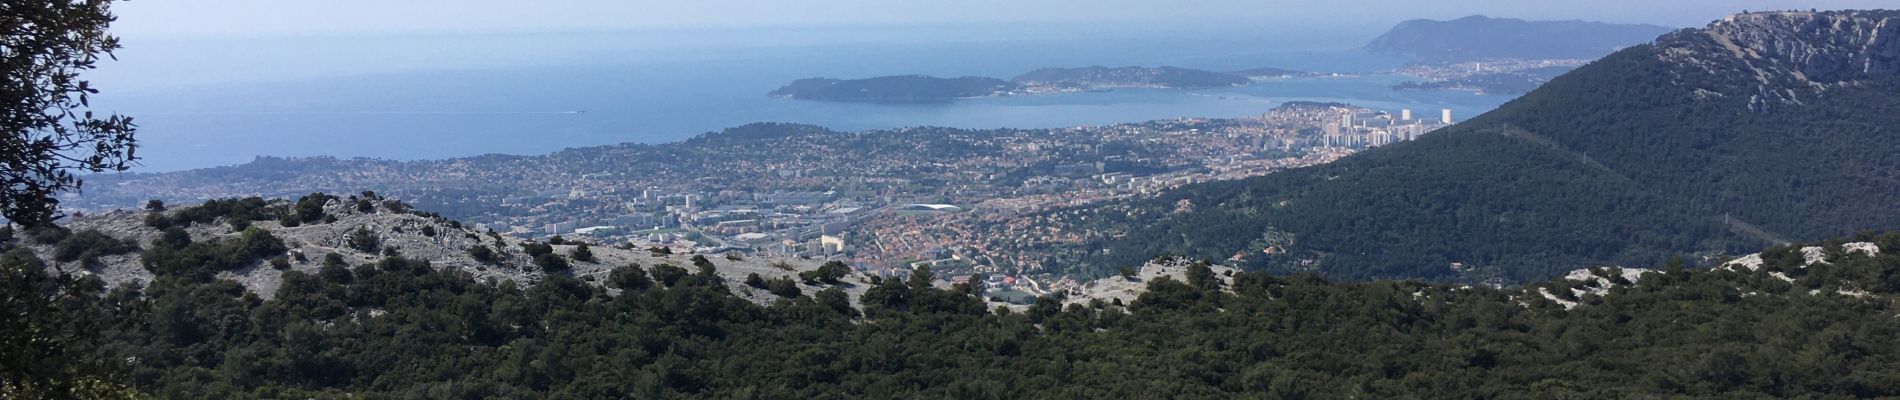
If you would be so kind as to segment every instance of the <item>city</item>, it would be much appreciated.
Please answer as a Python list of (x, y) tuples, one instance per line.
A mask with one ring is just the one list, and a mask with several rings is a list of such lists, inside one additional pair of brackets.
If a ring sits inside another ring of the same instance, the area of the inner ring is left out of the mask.
[[(632, 144), (575, 149), (544, 156), (494, 156), (415, 162), (365, 160), (261, 158), (247, 165), (163, 175), (108, 178), (70, 203), (106, 209), (163, 197), (170, 203), (239, 196), (294, 196), (317, 190), (346, 194), (369, 189), (474, 225), (477, 229), (537, 240), (557, 236), (606, 244), (702, 253), (741, 253), (843, 260), (866, 273), (901, 277), (917, 265), (930, 265), (947, 280), (982, 272), (995, 279), (991, 284), (1008, 289), (1016, 276), (1059, 279), (1061, 270), (1040, 263), (1031, 250), (1100, 233), (1052, 231), (1035, 216), (1047, 211), (1145, 195), (1192, 183), (1236, 179), (1331, 162), (1361, 149), (1415, 139), (1452, 121), (1452, 109), (1441, 110), (1435, 118), (1415, 118), (1411, 109), (1392, 113), (1333, 103), (1292, 102), (1250, 118), (1168, 120), (1106, 126), (1037, 130), (971, 130), (920, 128), (848, 133), (801, 125), (757, 124), (707, 134), (683, 142), (657, 145)], [(1029, 287), (1031, 295), (1051, 289)]]
[(1317, 2), (1147, 2), (577, 1), (556, 5), (503, 1), (8, 0), (0, 13), (0, 220), (0, 399), (1125, 399), (1900, 398), (1900, 190), (1900, 13), (1879, 0), (1720, 2), (1591, 1)]

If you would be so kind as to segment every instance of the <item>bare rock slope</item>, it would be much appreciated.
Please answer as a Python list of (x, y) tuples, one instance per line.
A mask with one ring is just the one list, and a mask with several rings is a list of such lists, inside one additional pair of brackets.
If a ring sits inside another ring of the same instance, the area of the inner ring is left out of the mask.
[[(593, 261), (576, 260), (572, 255), (578, 243), (551, 245), (553, 253), (566, 261), (570, 268), (545, 271), (522, 245), (536, 242), (482, 232), (430, 214), (388, 209), (387, 205), (375, 205), (369, 212), (362, 212), (338, 198), (322, 206), (328, 221), (287, 225), (274, 219), (248, 222), (282, 241), (287, 250), (281, 257), (289, 266), (280, 269), (272, 265), (271, 257), (258, 259), (243, 267), (217, 273), (216, 278), (235, 281), (265, 299), (273, 296), (287, 271), (314, 273), (329, 254), (337, 254), (348, 264), (358, 266), (378, 262), (388, 251), (410, 259), (427, 261), (436, 269), (465, 271), (478, 279), (527, 283), (552, 274), (568, 274), (593, 284), (602, 284), (615, 266), (638, 265), (650, 270), (663, 264), (695, 270), (694, 257), (705, 257), (738, 296), (766, 304), (780, 297), (743, 284), (747, 276), (756, 274), (767, 280), (785, 277), (800, 282), (799, 272), (818, 270), (825, 260), (718, 255), (668, 254), (641, 249), (596, 244), (589, 246)], [(113, 238), (135, 242), (139, 249), (127, 253), (98, 256), (94, 260), (57, 263), (52, 266), (63, 271), (98, 275), (110, 288), (134, 282), (148, 283), (157, 276), (141, 261), (141, 255), (153, 247), (163, 231), (146, 221), (154, 216), (173, 217), (190, 208), (181, 207), (163, 211), (121, 210), (72, 218), (61, 226), (73, 232), (95, 230)], [(225, 216), (212, 223), (197, 223), (185, 228), (194, 243), (217, 239), (234, 240), (242, 234)], [(852, 272), (836, 286), (855, 299), (869, 286), (866, 277)], [(349, 237), (362, 228), (378, 240), (373, 252), (351, 247)], [(54, 260), (55, 244), (18, 241), (47, 260)], [(488, 261), (477, 260), (470, 250), (484, 246), (494, 254)], [(806, 294), (835, 285), (799, 283)], [(267, 203), (274, 209), (288, 210), (292, 202), (275, 199)]]

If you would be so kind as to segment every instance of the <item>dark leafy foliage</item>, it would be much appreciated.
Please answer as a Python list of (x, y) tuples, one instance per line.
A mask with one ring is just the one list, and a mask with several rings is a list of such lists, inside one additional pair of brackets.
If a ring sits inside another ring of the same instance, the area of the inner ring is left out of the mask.
[(100, 92), (79, 74), (96, 68), (98, 62), (120, 48), (120, 40), (106, 31), (114, 19), (111, 0), (89, 1), (22, 0), (6, 2), (5, 12), (0, 14), (0, 41), (6, 44), (0, 54), (0, 71), (0, 112), (0, 166), (0, 212), (0, 218), (27, 225), (44, 225), (59, 216), (57, 194), (81, 188), (83, 182), (74, 172), (126, 171), (136, 161), (133, 118), (117, 115), (95, 115), (90, 109), (90, 97)]
[(829, 261), (822, 265), (817, 269), (810, 271), (799, 272), (800, 278), (806, 282), (814, 284), (819, 283), (834, 285), (841, 283), (840, 279), (847, 275), (850, 271), (850, 267), (838, 261)]
[(771, 293), (782, 297), (791, 298), (802, 296), (802, 290), (799, 288), (798, 283), (789, 277), (781, 277), (779, 278), (761, 282), (764, 289)]
[(72, 235), (71, 230), (58, 226), (39, 226), (27, 229), (28, 239), (36, 244), (45, 245), (53, 245), (62, 242)]
[(236, 238), (214, 238), (199, 242), (193, 242), (188, 234), (178, 227), (169, 228), (141, 256), (141, 261), (146, 268), (155, 274), (163, 276), (176, 276), (191, 280), (208, 280), (218, 272), (234, 270), (251, 266), (260, 260), (284, 254), (288, 250), (283, 242), (266, 230), (253, 226), (245, 230)]
[(496, 252), (492, 250), (488, 245), (478, 244), (471, 247), (468, 251), (469, 256), (477, 262), (485, 264), (492, 264), (499, 260)]
[[(482, 397), (487, 398), (1346, 398), (1495, 398), (1525, 395), (1583, 398), (1676, 397), (1876, 397), (1900, 395), (1900, 365), (1888, 362), (1900, 346), (1900, 321), (1892, 317), (1900, 256), (1849, 254), (1838, 240), (1820, 244), (1829, 263), (1806, 266), (1776, 261), (1754, 271), (1696, 271), (1674, 268), (1634, 280), (1620, 280), (1604, 294), (1568, 295), (1583, 304), (1569, 310), (1534, 293), (1592, 287), (1593, 283), (1557, 280), (1515, 290), (1389, 281), (1338, 284), (1312, 275), (1237, 274), (1228, 286), (1153, 278), (1147, 293), (1125, 307), (1105, 302), (1069, 305), (1045, 297), (1023, 311), (988, 310), (966, 293), (909, 284), (926, 278), (878, 280), (863, 297), (865, 314), (853, 310), (845, 293), (833, 288), (763, 306), (740, 300), (709, 276), (666, 265), (655, 269), (669, 286), (649, 287), (638, 267), (621, 267), (609, 274), (614, 292), (556, 274), (523, 288), (510, 281), (483, 283), (460, 271), (435, 269), (426, 262), (392, 257), (366, 266), (325, 265), (314, 275), (289, 270), (275, 299), (263, 301), (232, 282), (162, 276), (148, 288), (126, 287), (99, 298), (96, 286), (77, 295), (94, 299), (41, 324), (93, 324), (98, 342), (70, 355), (74, 360), (103, 360), (92, 371), (124, 371), (101, 375), (162, 398)], [(1856, 238), (1900, 249), (1900, 235)]]
[(666, 287), (673, 287), (690, 273), (683, 268), (667, 264), (662, 264), (654, 267), (652, 271), (653, 279)]
[(591, 263), (597, 261), (588, 244), (584, 243), (576, 243), (575, 247), (570, 252), (569, 257), (575, 261)]
[(520, 245), (526, 254), (532, 257), (536, 257), (547, 254), (553, 254), (554, 250), (552, 245), (533, 242), (522, 242)]
[[(175, 226), (187, 227), (197, 224), (213, 223), (222, 219), (234, 227), (247, 226), (249, 222), (276, 219), (285, 211), (280, 207), (273, 207), (262, 197), (249, 197), (238, 199), (216, 199), (205, 202), (203, 205), (181, 209), (167, 214), (155, 212), (146, 215), (145, 223), (153, 228), (163, 229)], [(238, 227), (236, 231), (244, 230)]]
[(653, 282), (644, 269), (638, 264), (631, 264), (626, 266), (618, 267), (610, 271), (608, 281), (609, 287), (624, 290), (645, 290), (653, 286)]
[(545, 272), (551, 272), (564, 271), (570, 269), (571, 267), (567, 259), (557, 254), (549, 253), (544, 253), (534, 257), (535, 265)]
[(63, 262), (82, 261), (86, 264), (93, 264), (101, 256), (129, 253), (138, 250), (137, 242), (114, 238), (95, 230), (88, 229), (75, 233), (60, 240), (54, 249), (54, 257), (56, 261)]
[(749, 273), (743, 282), (747, 286), (761, 289), (765, 288), (765, 282), (762, 276), (756, 273)]
[(106, 322), (102, 313), (108, 306), (100, 303), (114, 300), (99, 297), (102, 284), (97, 278), (79, 278), (70, 274), (55, 272), (29, 250), (17, 248), (0, 255), (0, 311), (5, 317), (0, 326), (0, 398), (125, 398), (134, 393), (111, 381), (119, 380), (116, 365), (95, 353), (106, 345), (98, 331)]
[(335, 196), (322, 193), (313, 193), (297, 199), (290, 212), (281, 219), (285, 226), (295, 226), (296, 224), (324, 222), (326, 215), (324, 209), (325, 203), (341, 200)]
[(345, 243), (347, 247), (360, 251), (368, 253), (375, 253), (381, 246), (381, 237), (372, 232), (366, 227), (358, 227), (345, 238)]

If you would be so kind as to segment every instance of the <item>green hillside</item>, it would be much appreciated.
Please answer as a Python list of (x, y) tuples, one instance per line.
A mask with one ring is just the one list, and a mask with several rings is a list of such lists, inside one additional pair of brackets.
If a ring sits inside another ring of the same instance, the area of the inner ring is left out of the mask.
[(1275, 276), (1257, 272), (1218, 276), (1203, 264), (1189, 265), (1185, 279), (1154, 278), (1133, 302), (1071, 304), (1044, 297), (1027, 309), (990, 311), (966, 290), (928, 287), (929, 273), (867, 282), (860, 309), (836, 287), (760, 305), (736, 297), (709, 268), (621, 265), (603, 279), (555, 274), (529, 282), (475, 280), (468, 272), (399, 256), (353, 263), (332, 260), (314, 271), (289, 271), (275, 296), (264, 300), (233, 281), (162, 273), (153, 282), (101, 291), (97, 279), (49, 275), (26, 238), (5, 240), (0, 265), (9, 304), (24, 306), (1, 337), (9, 355), (0, 371), (30, 380), (0, 382), (0, 397), (134, 391), (159, 398), (1362, 398), (1510, 398), (1530, 393), (1559, 398), (1697, 397), (1875, 397), (1900, 395), (1899, 320), (1891, 317), (1900, 274), (1900, 234), (1765, 251), (1754, 269), (1633, 271), (1597, 270), (1519, 288), (1502, 289), (1392, 281), (1337, 284), (1311, 275)]
[[(1750, 18), (1667, 35), (1654, 44), (1626, 49), (1558, 78), (1497, 110), (1409, 142), (1368, 151), (1332, 164), (1244, 180), (1196, 185), (1151, 199), (1087, 210), (1070, 221), (1099, 229), (1129, 227), (1124, 238), (1098, 244), (1108, 251), (1079, 256), (1095, 273), (1168, 252), (1218, 260), (1238, 256), (1240, 265), (1284, 271), (1316, 270), (1337, 277), (1525, 281), (1592, 264), (1653, 264), (1672, 254), (1728, 253), (1759, 245), (1900, 226), (1900, 213), (1881, 206), (1900, 202), (1900, 155), (1892, 141), (1900, 136), (1900, 76), (1892, 66), (1900, 51), (1879, 36), (1890, 11)], [(1726, 47), (1753, 38), (1773, 42), (1744, 57)], [(1860, 72), (1839, 69), (1857, 62), (1868, 66)], [(1175, 212), (1184, 199), (1193, 205), (1191, 212)]]

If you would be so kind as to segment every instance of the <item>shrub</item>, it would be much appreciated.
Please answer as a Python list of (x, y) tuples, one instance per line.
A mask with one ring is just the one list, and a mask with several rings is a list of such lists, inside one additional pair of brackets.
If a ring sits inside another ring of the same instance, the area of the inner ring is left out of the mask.
[(788, 277), (783, 277), (765, 282), (766, 291), (782, 297), (791, 298), (802, 296), (802, 292), (795, 281)]
[(322, 266), (326, 268), (335, 267), (347, 268), (348, 265), (343, 256), (338, 253), (331, 252), (325, 255), (321, 263)]
[(67, 229), (62, 227), (50, 225), (28, 228), (27, 234), (30, 240), (35, 244), (48, 245), (56, 244), (66, 239), (72, 233)]
[(409, 212), (410, 208), (407, 204), (403, 203), (398, 200), (385, 200), (381, 203), (384, 209), (390, 212), (400, 214)]
[(576, 261), (592, 263), (596, 261), (594, 255), (589, 247), (586, 243), (578, 243), (570, 253), (570, 258)]
[(298, 199), (292, 207), (289, 219), (305, 223), (312, 223), (325, 220), (327, 216), (323, 209), (324, 205), (330, 201), (337, 200), (337, 197), (322, 193), (313, 193)]
[(756, 288), (765, 289), (766, 283), (762, 277), (756, 273), (749, 273), (743, 282), (745, 285)]
[(278, 218), (283, 211), (279, 208), (271, 207), (269, 202), (260, 197), (249, 197), (241, 199), (217, 199), (208, 201), (202, 205), (179, 210), (168, 216), (161, 213), (150, 213), (145, 218), (145, 223), (149, 226), (160, 229), (175, 226), (189, 226), (202, 223), (210, 223), (222, 218), (232, 225), (236, 232), (248, 227), (250, 221), (270, 220)]
[(496, 253), (487, 246), (481, 244), (477, 244), (468, 250), (469, 256), (479, 263), (486, 264), (492, 264), (497, 261)]
[(535, 257), (535, 264), (545, 272), (552, 272), (566, 270), (571, 268), (567, 260), (558, 255), (550, 253), (545, 253)]
[(54, 260), (61, 262), (83, 261), (87, 264), (92, 264), (96, 262), (97, 257), (108, 255), (129, 253), (138, 249), (137, 243), (129, 240), (120, 240), (104, 234), (96, 230), (88, 229), (70, 235), (59, 241), (54, 250)]
[(624, 290), (644, 290), (649, 288), (653, 285), (653, 281), (648, 276), (646, 271), (642, 269), (639, 264), (631, 264), (616, 268), (609, 272), (608, 284), (612, 287)]
[(817, 269), (799, 273), (800, 278), (809, 283), (822, 283), (832, 285), (836, 285), (842, 282), (840, 280), (850, 272), (850, 268), (841, 262), (833, 260), (822, 265)]
[(667, 287), (671, 288), (690, 273), (685, 269), (668, 264), (662, 264), (654, 267), (652, 274), (655, 280)]
[(548, 254), (552, 254), (554, 251), (551, 245), (532, 242), (523, 242), (520, 245), (525, 253), (526, 253), (531, 257), (537, 257)]
[(346, 246), (356, 250), (368, 253), (375, 253), (381, 245), (381, 238), (376, 235), (365, 227), (359, 227), (346, 238)]
[(204, 280), (219, 272), (245, 268), (260, 259), (283, 255), (288, 249), (282, 241), (267, 231), (253, 226), (246, 229), (236, 239), (212, 239), (201, 242), (192, 242), (182, 229), (176, 227), (168, 228), (154, 244), (154, 248), (148, 250), (141, 257), (142, 264), (154, 274), (180, 276), (190, 279)]

